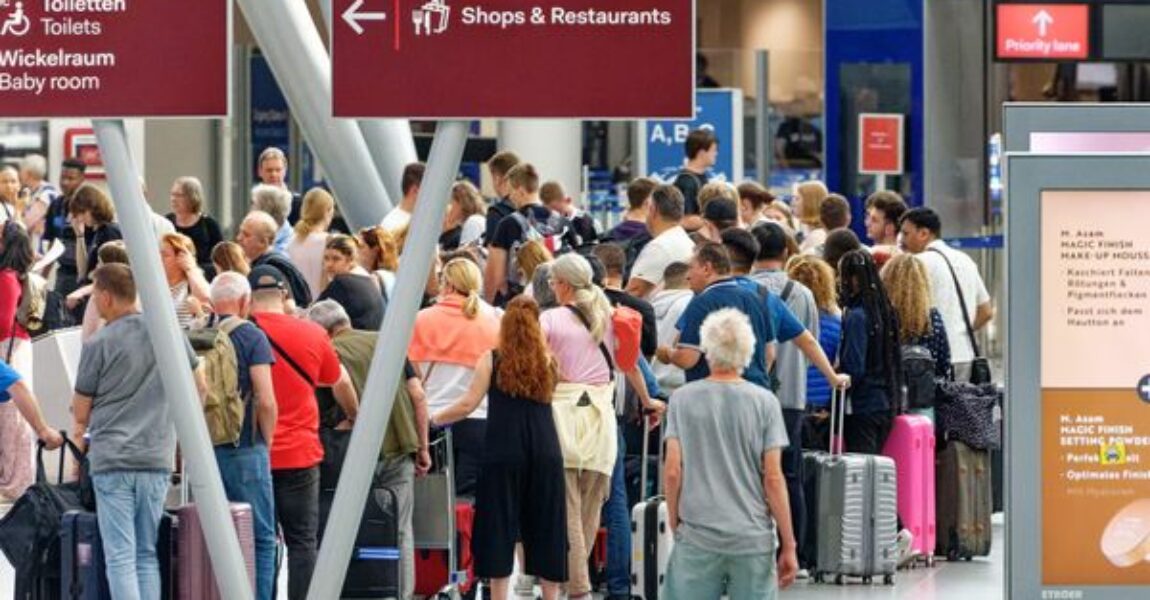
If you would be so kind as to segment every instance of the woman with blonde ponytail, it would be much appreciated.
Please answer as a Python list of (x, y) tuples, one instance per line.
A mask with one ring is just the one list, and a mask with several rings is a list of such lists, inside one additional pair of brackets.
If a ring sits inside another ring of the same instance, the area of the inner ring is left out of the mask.
[(334, 199), (327, 191), (320, 188), (312, 188), (304, 197), (301, 210), (301, 216), (294, 228), (294, 235), (285, 250), (291, 262), (302, 274), (310, 289), (313, 298), (318, 296), (324, 289), (324, 255), (329, 230), (334, 214)]
[[(482, 300), (482, 273), (476, 263), (464, 258), (449, 260), (441, 269), (439, 285), (440, 291), (436, 304), (420, 311), (416, 318), (408, 358), (422, 373), (429, 412), (434, 413), (445, 409), (466, 394), (475, 376), (475, 367), (480, 357), (497, 346), (499, 342), (501, 312)], [(456, 490), (459, 495), (473, 496), (483, 451), (487, 420), (487, 404), (485, 399), (471, 415), (453, 426), (453, 437), (456, 460)]]
[(600, 524), (601, 510), (610, 493), (610, 483), (618, 452), (616, 387), (615, 372), (622, 372), (629, 387), (635, 391), (645, 407), (659, 412), (661, 404), (650, 400), (637, 363), (639, 354), (637, 338), (626, 348), (617, 340), (612, 323), (612, 307), (604, 292), (592, 282), (593, 270), (587, 259), (570, 252), (558, 258), (550, 267), (550, 284), (559, 306), (542, 313), (540, 320), (548, 345), (559, 363), (560, 381), (553, 398), (553, 412), (564, 457), (568, 529), (568, 596), (571, 600), (590, 598), (591, 586), (587, 562)]

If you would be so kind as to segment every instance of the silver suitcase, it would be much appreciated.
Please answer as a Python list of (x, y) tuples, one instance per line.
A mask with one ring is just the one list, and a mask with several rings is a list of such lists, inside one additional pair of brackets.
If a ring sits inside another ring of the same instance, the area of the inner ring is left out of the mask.
[(832, 441), (831, 456), (818, 462), (818, 545), (817, 568), (813, 576), (819, 583), (832, 575), (836, 584), (842, 584), (846, 576), (862, 578), (864, 583), (870, 583), (874, 577), (882, 576), (884, 584), (893, 585), (898, 561), (897, 532), (897, 475), (894, 460), (878, 455), (843, 454), (841, 445), (835, 444), (835, 424), (841, 440), (845, 410), (845, 400), (836, 392), (837, 405), (832, 399)]
[[(662, 595), (669, 560), (674, 544), (673, 535), (669, 525), (668, 507), (662, 492), (661, 478), (657, 487), (659, 494), (645, 501), (638, 502), (632, 510), (631, 523), (633, 557), (631, 568), (631, 598), (639, 600), (658, 600)], [(649, 442), (644, 435), (641, 467), (640, 490), (647, 490)], [(661, 463), (663, 441), (660, 430), (659, 455)]]

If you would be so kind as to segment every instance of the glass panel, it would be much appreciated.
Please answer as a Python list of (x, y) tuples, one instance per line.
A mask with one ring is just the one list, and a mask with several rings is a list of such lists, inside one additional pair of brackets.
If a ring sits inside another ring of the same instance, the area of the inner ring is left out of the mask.
[[(911, 115), (911, 67), (908, 63), (885, 64), (857, 63), (847, 63), (840, 66), (840, 102), (842, 122), (838, 126), (838, 130), (843, 133), (844, 142), (841, 146), (841, 193), (848, 196), (865, 196), (874, 189), (874, 176), (858, 174), (858, 117), (860, 113), (894, 113)], [(904, 196), (911, 195), (911, 178), (914, 174), (910, 171), (915, 165), (908, 161), (905, 175), (887, 177), (887, 188), (901, 192)], [(904, 156), (913, 156), (913, 152), (908, 149)]]

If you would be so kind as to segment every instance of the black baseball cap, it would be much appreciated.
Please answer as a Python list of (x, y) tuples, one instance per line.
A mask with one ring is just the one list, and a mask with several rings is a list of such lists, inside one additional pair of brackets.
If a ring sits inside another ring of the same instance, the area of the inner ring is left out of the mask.
[(286, 281), (282, 273), (277, 269), (268, 265), (261, 265), (253, 268), (249, 274), (248, 278), (252, 291), (268, 289), (272, 289), (287, 290)]

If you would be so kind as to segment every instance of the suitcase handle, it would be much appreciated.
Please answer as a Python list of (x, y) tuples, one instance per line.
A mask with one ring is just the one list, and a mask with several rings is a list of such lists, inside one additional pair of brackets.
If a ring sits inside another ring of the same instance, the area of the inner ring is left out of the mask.
[[(643, 425), (642, 429), (643, 433), (642, 440), (640, 474), (640, 499), (646, 493), (647, 489), (648, 473), (650, 432), (646, 427), (647, 420), (642, 420)], [(662, 436), (662, 429), (665, 418), (660, 420), (655, 431), (657, 432), (658, 454), (657, 463), (661, 464), (663, 443)], [(656, 495), (662, 495), (662, 478), (657, 481)], [(625, 449), (619, 449), (619, 452), (625, 452)]]
[(843, 438), (845, 430), (846, 391), (844, 388), (832, 387), (829, 446), (828, 451), (831, 456), (841, 456), (844, 452), (844, 445)]

